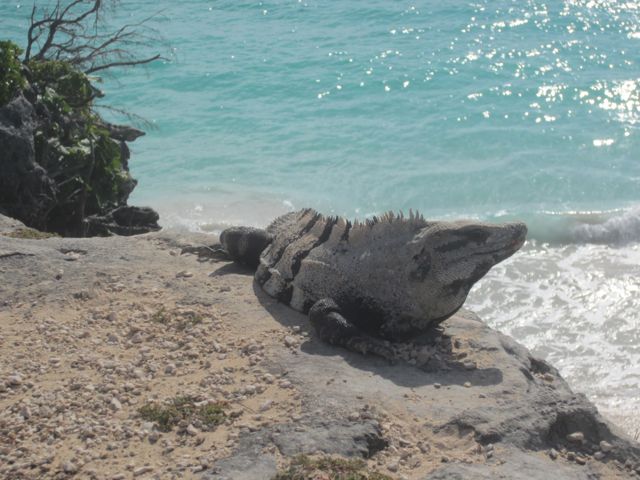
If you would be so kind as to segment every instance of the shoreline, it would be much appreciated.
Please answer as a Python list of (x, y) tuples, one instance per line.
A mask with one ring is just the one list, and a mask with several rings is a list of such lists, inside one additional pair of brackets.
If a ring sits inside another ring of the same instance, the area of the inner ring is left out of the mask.
[[(211, 244), (211, 235), (162, 232), (135, 237), (19, 239), (5, 235), (21, 225), (0, 216), (0, 267), (4, 279), (0, 309), (3, 390), (0, 395), (2, 473), (22, 478), (147, 478), (268, 479), (295, 454), (324, 452), (365, 458), (370, 467), (396, 478), (481, 478), (500, 473), (512, 478), (547, 478), (551, 470), (560, 478), (628, 478), (640, 464), (640, 447), (603, 420), (583, 395), (575, 395), (553, 367), (537, 359), (510, 338), (493, 331), (470, 312), (448, 319), (441, 339), (422, 353), (427, 360), (421, 368), (402, 361), (392, 365), (374, 357), (363, 357), (318, 342), (305, 317), (267, 297), (253, 286), (252, 273), (230, 264), (181, 253), (183, 247)], [(211, 432), (190, 423), (164, 433), (138, 415), (142, 404), (171, 399), (177, 395), (191, 395), (199, 402), (227, 401), (229, 417)], [(567, 437), (579, 431), (584, 435), (577, 443)], [(608, 442), (613, 448), (604, 453), (599, 441)]]
[[(265, 228), (271, 220), (285, 213), (309, 206), (330, 215), (336, 215), (351, 219), (366, 218), (383, 214), (389, 209), (379, 207), (367, 209), (359, 207), (348, 209), (341, 205), (326, 204), (322, 201), (316, 202), (297, 196), (285, 195), (281, 192), (268, 192), (240, 186), (250, 192), (247, 196), (239, 196), (232, 191), (239, 185), (232, 183), (217, 191), (180, 192), (177, 200), (168, 201), (166, 197), (158, 193), (134, 191), (130, 198), (133, 203), (151, 205), (159, 212), (164, 228), (191, 231), (198, 233), (218, 233), (227, 226), (242, 225)], [(569, 245), (600, 245), (618, 248), (640, 243), (640, 203), (625, 204), (599, 209), (571, 209), (554, 211), (546, 209), (524, 209), (504, 210), (499, 208), (478, 210), (419, 210), (425, 217), (436, 220), (454, 220), (460, 218), (468, 218), (495, 223), (510, 221), (524, 221), (529, 227), (528, 240), (532, 240), (538, 245), (561, 247)], [(409, 212), (400, 208), (391, 210)]]

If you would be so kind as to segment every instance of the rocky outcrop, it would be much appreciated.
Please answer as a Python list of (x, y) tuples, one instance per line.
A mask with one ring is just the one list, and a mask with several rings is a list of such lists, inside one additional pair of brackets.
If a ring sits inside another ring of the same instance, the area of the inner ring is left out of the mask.
[(21, 76), (22, 87), (11, 94), (6, 92), (7, 101), (0, 105), (0, 212), (19, 219), (31, 227), (65, 236), (128, 235), (158, 230), (158, 216), (148, 208), (141, 209), (127, 205), (128, 198), (137, 183), (130, 175), (128, 164), (130, 153), (127, 144), (145, 133), (132, 127), (113, 125), (104, 121), (90, 108), (96, 92), (85, 75), (62, 62), (41, 61), (11, 73)]
[(20, 95), (0, 109), (0, 210), (30, 225), (42, 228), (47, 227), (42, 221), (46, 213), (54, 207), (56, 196), (55, 182), (48, 176), (46, 170), (36, 162), (34, 141), (38, 123), (34, 107), (24, 96)]
[[(15, 238), (24, 226), (0, 216), (0, 310), (5, 354), (15, 359), (0, 362), (0, 377), (11, 383), (0, 396), (7, 408), (0, 415), (12, 442), (20, 441), (20, 452), (28, 444), (36, 455), (48, 443), (64, 471), (64, 452), (74, 451), (80, 440), (72, 426), (60, 427), (61, 416), (42, 419), (32, 405), (30, 418), (19, 417), (27, 405), (46, 399), (64, 414), (64, 423), (76, 419), (79, 425), (109, 425), (83, 446), (92, 460), (80, 472), (103, 467), (113, 477), (128, 463), (168, 476), (198, 475), (207, 480), (235, 479), (271, 480), (279, 467), (294, 455), (323, 453), (365, 459), (370, 467), (394, 477), (421, 480), (465, 479), (537, 479), (582, 480), (636, 478), (640, 465), (640, 446), (603, 418), (588, 399), (572, 390), (556, 369), (507, 336), (493, 330), (472, 313), (464, 310), (443, 322), (441, 330), (419, 342), (394, 364), (374, 356), (365, 356), (325, 344), (315, 336), (306, 317), (264, 294), (252, 280), (252, 271), (210, 258), (205, 247), (212, 244), (211, 237), (163, 232), (134, 237), (80, 239), (54, 238), (39, 240)], [(147, 398), (165, 398), (174, 393), (225, 399), (238, 415), (214, 432), (153, 432), (135, 412)], [(0, 452), (0, 475), (39, 467), (37, 461)], [(53, 423), (67, 435), (57, 438), (38, 435)], [(87, 397), (91, 412), (83, 402), (56, 403), (67, 394)], [(100, 447), (113, 443), (102, 464)], [(71, 325), (59, 317), (64, 310), (71, 312)], [(28, 336), (15, 335), (12, 329), (28, 329)], [(95, 382), (97, 390), (86, 390), (86, 382)], [(52, 384), (52, 371), (59, 378), (67, 380)], [(47, 477), (54, 479), (55, 463)], [(49, 422), (39, 430), (38, 422)]]

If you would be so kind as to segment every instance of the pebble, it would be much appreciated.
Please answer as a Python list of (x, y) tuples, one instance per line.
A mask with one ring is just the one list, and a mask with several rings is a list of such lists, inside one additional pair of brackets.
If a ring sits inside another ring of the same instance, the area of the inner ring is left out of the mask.
[(21, 376), (16, 374), (17, 375), (10, 375), (6, 380), (6, 385), (10, 387), (16, 387), (22, 385), (22, 378)]
[(584, 440), (584, 434), (581, 432), (575, 432), (570, 434), (566, 437), (569, 442), (576, 443), (582, 443)]
[(273, 400), (269, 399), (268, 399), (262, 403), (259, 408), (260, 413), (261, 412), (264, 412), (270, 409), (273, 405)]
[(176, 274), (176, 278), (188, 278), (193, 277), (193, 273), (185, 270), (186, 271), (181, 271)]
[(594, 453), (594, 459), (598, 460), (599, 461), (605, 458), (606, 456), (606, 454), (605, 453), (601, 451), (598, 451)]
[(468, 381), (464, 383), (464, 387), (469, 388), (473, 385)]
[(436, 389), (440, 389), (442, 385), (439, 383), (434, 383), (433, 386)]
[(291, 348), (297, 346), (297, 342), (295, 338), (291, 336), (285, 336), (284, 340), (284, 344), (288, 347)]
[(392, 472), (397, 472), (399, 468), (399, 464), (397, 460), (394, 460), (387, 464), (387, 469)]
[(476, 362), (472, 361), (465, 361), (463, 364), (465, 369), (468, 370), (475, 370), (477, 367)]
[(543, 377), (544, 380), (550, 383), (554, 381), (555, 380), (555, 376), (552, 374), (547, 372), (547, 373), (544, 374)]
[(554, 460), (556, 460), (557, 459), (559, 455), (558, 451), (552, 448), (553, 449), (550, 449), (548, 453), (549, 453), (549, 457)]
[(134, 470), (133, 471), (133, 476), (136, 477), (153, 471), (153, 467), (149, 466), (143, 466), (145, 467), (140, 467)]
[(290, 381), (286, 380), (282, 380), (279, 382), (279, 386), (284, 389), (294, 388)]
[(586, 463), (586, 458), (580, 456), (576, 456), (575, 460), (577, 464), (581, 465), (585, 465)]
[(605, 453), (612, 451), (614, 447), (613, 446), (613, 445), (608, 442), (604, 440), (599, 443), (599, 445), (600, 449)]
[(360, 413), (358, 412), (353, 412), (348, 415), (348, 420), (354, 422), (360, 419)]
[(176, 371), (176, 365), (171, 363), (166, 365), (164, 370), (165, 374), (171, 375), (175, 373)]
[(425, 443), (421, 442), (418, 442), (417, 446), (421, 453), (426, 454), (430, 453), (431, 449), (429, 445)]
[(153, 422), (143, 422), (141, 426), (142, 429), (148, 432), (152, 432), (155, 428), (155, 423)]
[(74, 462), (68, 461), (63, 464), (63, 471), (68, 474), (73, 474), (78, 472), (78, 466), (73, 463)]
[(112, 398), (109, 404), (109, 406), (113, 411), (117, 411), (121, 409), (122, 408), (122, 404), (121, 403), (116, 397)]
[(189, 424), (186, 429), (186, 431), (189, 435), (194, 436), (198, 435), (199, 431), (197, 428), (196, 428), (191, 424)]
[(138, 344), (143, 342), (143, 338), (141, 333), (140, 332), (136, 332), (130, 339), (131, 343)]
[(399, 445), (402, 447), (411, 447), (412, 445), (412, 443), (408, 440), (404, 438), (400, 437), (399, 436), (398, 441)]

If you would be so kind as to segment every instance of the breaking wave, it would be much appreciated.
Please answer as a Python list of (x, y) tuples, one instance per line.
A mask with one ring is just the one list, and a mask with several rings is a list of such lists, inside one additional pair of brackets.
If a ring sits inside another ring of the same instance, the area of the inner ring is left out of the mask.
[(573, 212), (542, 212), (531, 214), (490, 216), (490, 220), (498, 222), (513, 218), (518, 218), (526, 222), (529, 228), (528, 240), (553, 245), (582, 244), (589, 244), (606, 245), (618, 247), (640, 242), (640, 205), (630, 208), (605, 211)]

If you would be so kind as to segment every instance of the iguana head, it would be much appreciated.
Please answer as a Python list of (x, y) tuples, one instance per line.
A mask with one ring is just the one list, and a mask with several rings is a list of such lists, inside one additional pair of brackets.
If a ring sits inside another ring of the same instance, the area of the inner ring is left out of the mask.
[(454, 222), (431, 222), (419, 230), (410, 243), (411, 260), (406, 273), (413, 293), (422, 310), (427, 313), (430, 321), (444, 320), (460, 308), (464, 302), (471, 287), (495, 265), (515, 253), (524, 243), (527, 231), (526, 224), (518, 222), (499, 224), (493, 224), (465, 221)]

